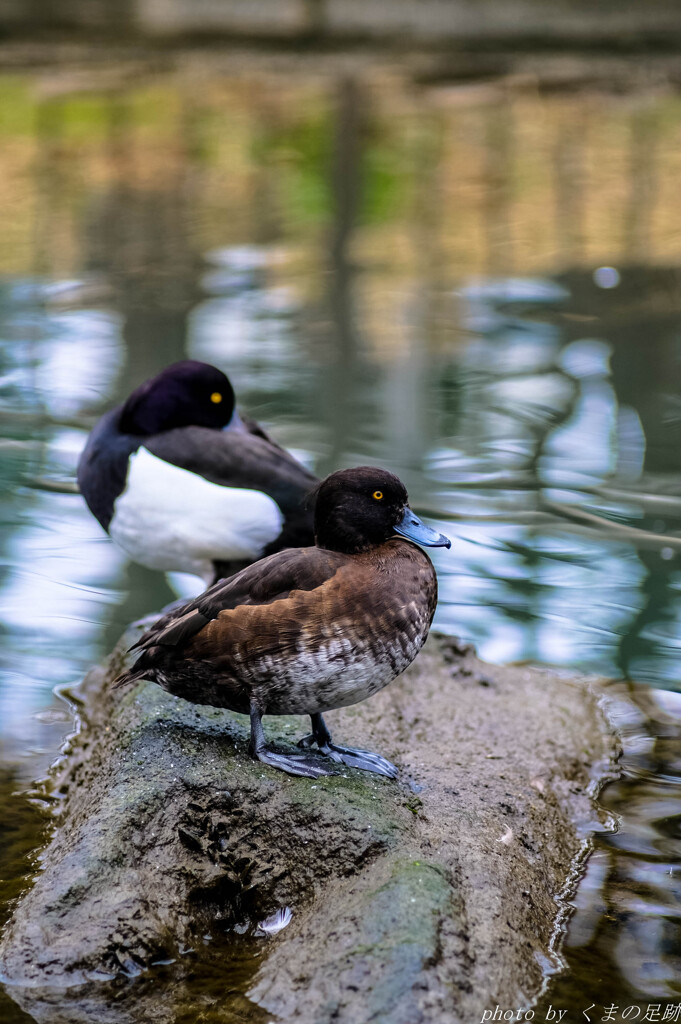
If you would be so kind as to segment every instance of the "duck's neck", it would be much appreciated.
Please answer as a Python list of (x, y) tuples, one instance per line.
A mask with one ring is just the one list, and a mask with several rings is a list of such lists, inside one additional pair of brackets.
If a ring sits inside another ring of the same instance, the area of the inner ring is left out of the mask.
[(324, 549), (352, 555), (362, 554), (383, 543), (386, 538), (367, 538), (365, 534), (361, 533), (350, 524), (343, 524), (335, 523), (331, 526), (327, 524), (316, 522), (315, 527), (315, 541), (317, 546)]

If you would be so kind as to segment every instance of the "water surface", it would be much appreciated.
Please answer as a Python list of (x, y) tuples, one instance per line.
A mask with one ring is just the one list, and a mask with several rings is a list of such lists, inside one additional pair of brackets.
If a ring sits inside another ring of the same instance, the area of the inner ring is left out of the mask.
[[(406, 481), (414, 506), (455, 539), (452, 552), (434, 552), (442, 590), (436, 625), (475, 643), (486, 659), (539, 661), (629, 681), (613, 691), (626, 736), (622, 778), (603, 795), (619, 829), (598, 835), (561, 951), (565, 969), (548, 980), (546, 1004), (568, 1007), (576, 1020), (587, 1006), (666, 1004), (680, 997), (681, 681), (678, 666), (681, 608), (681, 206), (681, 97), (664, 75), (639, 64), (631, 88), (545, 86), (541, 77), (511, 76), (482, 83), (416, 81), (402, 66), (337, 60), (298, 67), (293, 59), (237, 55), (230, 63), (191, 56), (0, 74), (0, 482), (0, 880), (3, 912), (34, 869), (40, 819), (25, 790), (48, 769), (73, 721), (54, 689), (74, 683), (107, 652), (130, 620), (196, 588), (196, 580), (162, 576), (126, 563), (68, 487), (85, 435), (99, 414), (164, 365), (185, 355), (217, 363), (230, 374), (243, 407), (317, 473), (364, 462), (386, 465)], [(220, 956), (211, 956), (177, 1004), (180, 1017), (195, 998), (205, 1021), (228, 1021), (245, 1012), (240, 989), (220, 1000)], [(28, 1019), (6, 999), (0, 1006), (8, 1023)]]

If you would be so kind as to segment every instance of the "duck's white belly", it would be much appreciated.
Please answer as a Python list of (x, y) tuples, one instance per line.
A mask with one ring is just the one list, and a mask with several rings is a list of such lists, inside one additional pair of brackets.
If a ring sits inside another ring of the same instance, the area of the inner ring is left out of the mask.
[(168, 463), (142, 447), (130, 457), (126, 486), (114, 503), (114, 514), (109, 526), (110, 536), (132, 559), (153, 569), (194, 573), (210, 579), (213, 560), (256, 560), (261, 556), (265, 547), (280, 534), (283, 521), (282, 513), (273, 499), (259, 491), (216, 485), (189, 471)]
[(260, 660), (253, 674), (262, 680), (260, 686), (257, 681), (253, 687), (256, 693), (262, 688), (261, 703), (267, 714), (308, 714), (333, 710), (361, 702), (383, 688), (411, 664), (424, 642), (427, 630), (415, 636), (397, 635), (384, 642), (353, 643), (347, 638), (331, 640), (312, 651), (301, 651), (287, 664), (284, 659), (270, 658)]

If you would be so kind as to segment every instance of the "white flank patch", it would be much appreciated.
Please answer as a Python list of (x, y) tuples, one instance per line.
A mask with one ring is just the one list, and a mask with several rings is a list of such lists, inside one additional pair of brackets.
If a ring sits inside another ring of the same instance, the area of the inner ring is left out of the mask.
[(206, 577), (212, 576), (212, 560), (258, 559), (262, 554), (264, 547), (279, 535), (284, 519), (275, 501), (260, 491), (216, 485), (191, 472), (168, 463), (142, 447), (130, 457), (126, 486), (115, 502), (114, 513), (109, 529), (111, 537), (132, 559), (153, 569), (194, 573)]

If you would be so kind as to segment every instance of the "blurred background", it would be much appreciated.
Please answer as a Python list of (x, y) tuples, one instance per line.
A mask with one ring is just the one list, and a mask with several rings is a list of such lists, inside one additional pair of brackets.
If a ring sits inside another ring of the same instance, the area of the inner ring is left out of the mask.
[[(146, 378), (184, 355), (214, 363), (230, 374), (242, 407), (318, 474), (358, 463), (384, 464), (405, 479), (414, 506), (454, 539), (452, 552), (435, 552), (442, 594), (436, 625), (473, 643), (492, 661), (531, 660), (617, 679), (610, 702), (626, 738), (622, 778), (603, 795), (618, 830), (599, 832), (580, 889), (561, 896), (566, 926), (545, 966), (548, 1003), (573, 1008), (656, 1003), (681, 999), (681, 670), (681, 203), (681, 10), (672, 2), (583, 5), (512, 0), (299, 1), (73, 0), (59, 4), (2, 0), (0, 4), (0, 773), (0, 916), (34, 869), (43, 823), (30, 783), (45, 773), (73, 724), (72, 706), (57, 695), (108, 653), (128, 622), (200, 587), (198, 580), (160, 575), (126, 563), (72, 490), (77, 457), (96, 418)], [(0, 995), (2, 1021), (29, 1020)]]

